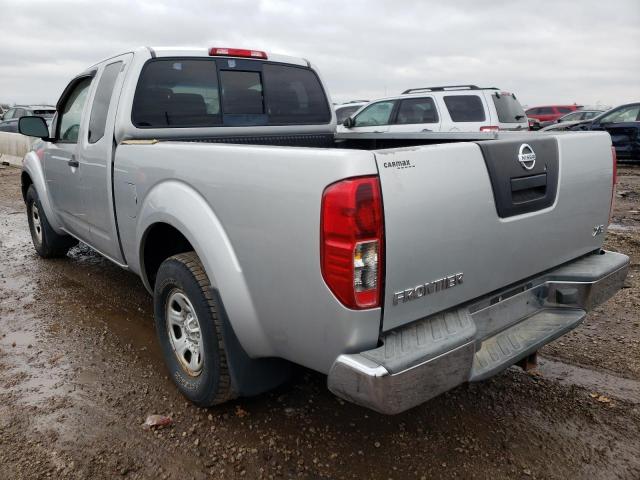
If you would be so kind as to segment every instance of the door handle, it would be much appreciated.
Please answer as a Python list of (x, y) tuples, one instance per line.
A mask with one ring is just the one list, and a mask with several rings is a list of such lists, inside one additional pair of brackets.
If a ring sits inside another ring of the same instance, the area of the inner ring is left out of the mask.
[(79, 162), (75, 159), (75, 155), (72, 155), (70, 160), (67, 162), (70, 167), (78, 168), (79, 166)]

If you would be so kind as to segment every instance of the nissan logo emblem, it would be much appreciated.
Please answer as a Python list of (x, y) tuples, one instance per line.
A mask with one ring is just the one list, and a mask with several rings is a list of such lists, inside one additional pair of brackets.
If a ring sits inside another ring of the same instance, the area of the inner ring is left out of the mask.
[(534, 169), (536, 159), (536, 155), (531, 146), (527, 144), (522, 144), (519, 149), (518, 156), (518, 160), (524, 169), (529, 170)]

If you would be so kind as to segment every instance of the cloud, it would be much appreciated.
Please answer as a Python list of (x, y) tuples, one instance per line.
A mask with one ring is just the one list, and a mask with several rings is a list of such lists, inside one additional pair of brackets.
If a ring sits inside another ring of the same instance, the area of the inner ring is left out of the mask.
[(335, 101), (374, 97), (396, 94), (409, 87), (448, 84), (474, 84), (499, 87), (516, 93), (523, 104), (557, 103), (608, 104), (613, 105), (640, 99), (640, 1), (620, 0), (614, 3), (599, 0), (563, 1), (541, 0), (531, 2), (462, 0), (449, 2), (408, 0), (402, 2), (353, 0), (347, 1), (265, 0), (187, 1), (63, 0), (0, 0), (3, 27), (0, 33), (0, 100), (19, 103), (42, 102), (54, 103), (69, 79), (98, 60), (141, 45), (181, 45), (246, 47), (306, 57), (318, 67)]

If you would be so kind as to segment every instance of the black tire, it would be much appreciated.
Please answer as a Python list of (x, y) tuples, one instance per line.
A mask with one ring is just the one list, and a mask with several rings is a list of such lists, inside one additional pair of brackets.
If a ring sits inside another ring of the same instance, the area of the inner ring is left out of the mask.
[(50, 225), (43, 209), (37, 192), (34, 186), (30, 185), (27, 191), (26, 202), (28, 220), (32, 241), (36, 251), (41, 258), (51, 258), (64, 257), (70, 248), (77, 245), (78, 241), (70, 236), (57, 234)]
[[(222, 323), (219, 317), (217, 302), (212, 293), (209, 280), (199, 259), (195, 252), (187, 252), (170, 257), (162, 263), (157, 273), (154, 291), (154, 307), (156, 330), (167, 367), (174, 382), (185, 397), (198, 406), (206, 407), (225, 402), (237, 396), (232, 388), (222, 329)], [(172, 344), (175, 340), (175, 332), (167, 321), (168, 311), (171, 306), (167, 304), (176, 295), (184, 295), (195, 312), (200, 331), (202, 366), (197, 375), (189, 371), (189, 367), (183, 365), (184, 357), (180, 357)]]

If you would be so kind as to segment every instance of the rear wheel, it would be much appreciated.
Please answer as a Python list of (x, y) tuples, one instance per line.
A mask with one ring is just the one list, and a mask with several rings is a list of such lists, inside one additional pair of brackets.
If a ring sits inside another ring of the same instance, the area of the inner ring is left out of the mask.
[(218, 315), (218, 305), (212, 293), (209, 280), (197, 255), (193, 252), (187, 252), (170, 257), (162, 263), (157, 273), (154, 294), (154, 307), (156, 328), (166, 364), (174, 381), (182, 393), (194, 403), (200, 406), (209, 406), (224, 402), (236, 396), (232, 388), (222, 330), (222, 324)]
[(70, 248), (76, 245), (78, 241), (72, 237), (67, 235), (61, 235), (55, 232), (48, 222), (37, 192), (34, 186), (30, 185), (27, 191), (26, 201), (28, 220), (30, 230), (33, 244), (38, 255), (44, 258), (52, 258), (65, 256)]

